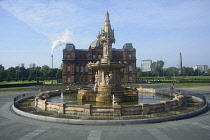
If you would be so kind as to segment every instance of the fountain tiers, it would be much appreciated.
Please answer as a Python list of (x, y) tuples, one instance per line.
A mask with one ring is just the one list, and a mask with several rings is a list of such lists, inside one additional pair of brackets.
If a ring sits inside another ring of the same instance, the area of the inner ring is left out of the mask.
[(116, 101), (124, 101), (128, 99), (133, 99), (137, 100), (138, 96), (137, 94), (133, 92), (127, 91), (121, 86), (121, 78), (119, 74), (121, 68), (123, 68), (127, 67), (127, 63), (124, 63), (121, 61), (116, 62), (112, 61), (112, 43), (115, 43), (114, 31), (115, 30), (111, 29), (111, 26), (109, 18), (109, 14), (107, 11), (106, 15), (106, 19), (104, 25), (104, 29), (102, 30), (101, 31), (97, 37), (97, 38), (103, 46), (103, 55), (101, 60), (96, 62), (97, 63), (88, 63), (87, 66), (89, 69), (93, 69), (97, 70), (96, 74), (95, 75), (95, 85), (93, 90), (91, 89), (82, 89), (78, 91), (78, 96), (77, 96), (79, 100), (87, 101), (106, 102), (112, 102), (112, 97), (113, 93), (118, 100)]

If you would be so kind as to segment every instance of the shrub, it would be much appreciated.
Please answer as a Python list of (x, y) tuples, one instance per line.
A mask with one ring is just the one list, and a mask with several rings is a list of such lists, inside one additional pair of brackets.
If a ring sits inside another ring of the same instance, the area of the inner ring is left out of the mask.
[(22, 77), (21, 80), (24, 81), (25, 81), (24, 77)]
[(7, 77), (7, 82), (10, 82), (11, 80), (11, 78), (9, 77)]
[(30, 75), (28, 78), (28, 81), (31, 81), (32, 79), (32, 77)]

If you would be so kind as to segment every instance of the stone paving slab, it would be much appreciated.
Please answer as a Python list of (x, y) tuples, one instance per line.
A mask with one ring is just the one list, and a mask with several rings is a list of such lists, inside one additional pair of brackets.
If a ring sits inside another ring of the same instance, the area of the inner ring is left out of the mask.
[[(182, 120), (150, 124), (144, 124), (122, 125), (105, 125), (107, 126), (99, 125), (76, 125), (64, 124), (45, 122), (19, 116), (11, 112), (9, 108), (12, 103), (13, 99), (16, 95), (21, 93), (12, 94), (0, 95), (0, 140), (16, 139), (23, 140), (21, 139), (41, 140), (45, 139), (56, 140), (70, 139), (71, 140), (85, 140), (89, 139), (105, 140), (129, 140), (127, 139), (137, 140), (141, 139), (146, 140), (169, 140), (173, 139), (178, 140), (187, 140), (185, 139), (194, 140), (209, 140), (210, 136), (210, 112), (191, 118)], [(210, 92), (205, 94), (209, 103), (210, 99)]]

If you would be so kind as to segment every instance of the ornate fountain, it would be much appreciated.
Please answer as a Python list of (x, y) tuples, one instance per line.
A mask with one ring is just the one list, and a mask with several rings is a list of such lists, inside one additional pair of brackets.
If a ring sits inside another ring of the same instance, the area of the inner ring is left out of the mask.
[(105, 20), (104, 27), (101, 31), (97, 37), (97, 38), (103, 46), (103, 55), (101, 60), (94, 63), (89, 62), (86, 66), (90, 69), (94, 69), (97, 71), (95, 75), (95, 82), (94, 89), (79, 89), (77, 98), (86, 101), (107, 102), (111, 102), (112, 100), (112, 95), (114, 94), (117, 101), (125, 101), (129, 94), (129, 97), (137, 97), (137, 93), (136, 95), (133, 91), (126, 91), (121, 85), (121, 79), (119, 75), (120, 68), (124, 68), (128, 65), (127, 64), (120, 61), (115, 62), (112, 58), (112, 44), (115, 43), (114, 30), (115, 29), (111, 29), (111, 23), (110, 25), (109, 15), (108, 10), (105, 15), (106, 19)]

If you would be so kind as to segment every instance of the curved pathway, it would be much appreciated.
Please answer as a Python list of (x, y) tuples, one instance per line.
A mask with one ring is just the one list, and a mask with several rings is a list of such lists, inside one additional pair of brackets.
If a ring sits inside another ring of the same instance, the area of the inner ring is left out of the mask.
[[(117, 140), (140, 140), (138, 139), (147, 140), (157, 140), (155, 139), (166, 140), (174, 139), (181, 140), (187, 140), (185, 139), (196, 140), (200, 139), (205, 140), (209, 140), (210, 136), (210, 111), (196, 117), (182, 120), (150, 124), (123, 125), (75, 125), (55, 123), (40, 121), (16, 115), (10, 111), (10, 108), (14, 97), (23, 93), (14, 93), (10, 94), (0, 94), (0, 140), (11, 140), (15, 139), (20, 140), (46, 140), (44, 139), (55, 140), (57, 139), (62, 140), (112, 140), (112, 139)], [(200, 93), (205, 95), (209, 103), (210, 101), (210, 91), (199, 91)]]

